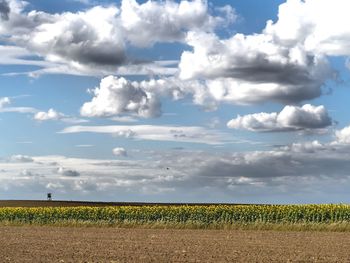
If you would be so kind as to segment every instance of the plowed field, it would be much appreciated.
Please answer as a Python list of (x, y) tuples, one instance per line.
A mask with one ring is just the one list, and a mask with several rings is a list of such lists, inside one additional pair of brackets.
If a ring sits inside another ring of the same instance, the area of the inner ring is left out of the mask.
[(127, 229), (107, 227), (62, 227), (40, 226), (0, 226), (0, 262), (350, 262), (350, 232), (306, 232), (268, 231), (214, 230), (146, 229), (135, 228)]

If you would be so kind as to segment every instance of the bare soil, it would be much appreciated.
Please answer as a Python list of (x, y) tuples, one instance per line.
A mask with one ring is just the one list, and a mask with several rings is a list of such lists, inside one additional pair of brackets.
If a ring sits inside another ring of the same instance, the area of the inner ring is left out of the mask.
[(105, 227), (63, 227), (41, 226), (0, 226), (0, 262), (158, 262), (272, 262), (350, 262), (350, 233), (334, 232), (298, 232), (276, 231), (208, 230), (154, 229), (144, 229), (136, 228), (132, 229)]

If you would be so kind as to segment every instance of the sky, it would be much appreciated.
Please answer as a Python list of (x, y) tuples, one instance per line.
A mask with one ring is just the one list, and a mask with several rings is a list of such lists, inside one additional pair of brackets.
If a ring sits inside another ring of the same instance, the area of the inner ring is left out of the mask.
[(45, 199), (48, 192), (57, 200), (177, 202), (282, 203), (350, 203), (350, 119), (349, 110), (350, 30), (349, 1), (345, 0), (211, 0), (148, 1), (132, 0), (0, 0), (0, 199)]

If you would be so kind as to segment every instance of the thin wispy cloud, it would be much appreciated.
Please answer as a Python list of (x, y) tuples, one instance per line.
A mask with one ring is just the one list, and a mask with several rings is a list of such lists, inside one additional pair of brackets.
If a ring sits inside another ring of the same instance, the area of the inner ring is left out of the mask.
[(235, 140), (231, 134), (196, 126), (170, 126), (148, 125), (131, 125), (127, 126), (123, 125), (112, 125), (108, 126), (73, 126), (67, 127), (58, 133), (64, 134), (79, 133), (101, 133), (110, 134), (117, 137), (122, 137), (132, 139), (140, 140), (163, 141), (168, 141), (193, 143), (212, 144), (212, 145), (230, 143), (240, 142), (239, 140)]

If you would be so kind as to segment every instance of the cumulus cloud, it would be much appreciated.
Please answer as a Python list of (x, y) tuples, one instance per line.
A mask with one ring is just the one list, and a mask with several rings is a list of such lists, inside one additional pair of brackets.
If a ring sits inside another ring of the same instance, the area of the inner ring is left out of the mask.
[(36, 113), (34, 116), (34, 120), (42, 122), (44, 121), (59, 120), (68, 123), (73, 123), (77, 124), (80, 123), (84, 123), (88, 122), (88, 120), (82, 119), (77, 118), (68, 116), (55, 110), (51, 108), (51, 109), (48, 110), (48, 112), (41, 111)]
[[(119, 28), (115, 18), (119, 11), (116, 7), (95, 7), (84, 12), (72, 13), (68, 12), (57, 15), (51, 15), (41, 12), (34, 13), (42, 19), (41, 23), (34, 26), (31, 32), (26, 36), (14, 35), (11, 40), (16, 43), (25, 47), (43, 56), (49, 61), (63, 63), (78, 67), (83, 67), (87, 64), (101, 65), (118, 65), (123, 63), (125, 59), (124, 47), (123, 40), (119, 32)], [(25, 18), (34, 20), (33, 13), (28, 14), (22, 14)]]
[(34, 119), (39, 121), (56, 120), (57, 120), (63, 117), (65, 115), (61, 113), (56, 111), (53, 109), (49, 109), (48, 112), (38, 112), (34, 115)]
[(55, 15), (39, 11), (32, 10), (28, 13), (23, 10), (28, 6), (28, 2), (24, 1), (16, 0), (8, 0), (10, 11), (8, 14), (8, 20), (3, 21), (0, 25), (0, 33), (5, 40), (13, 41), (18, 40), (23, 40), (39, 26), (44, 23), (53, 22), (55, 19)]
[(89, 117), (104, 117), (118, 115), (125, 113), (134, 113), (141, 117), (147, 118), (159, 116), (161, 113), (160, 106), (160, 102), (155, 94), (145, 91), (137, 85), (137, 82), (131, 82), (123, 78), (109, 76), (102, 79), (99, 87), (93, 90), (94, 97), (91, 101), (84, 104), (81, 109), (81, 115)]
[[(328, 32), (330, 27), (322, 20), (323, 16), (316, 15), (312, 10), (316, 10), (319, 5), (323, 12), (336, 9), (343, 5), (348, 5), (344, 2), (340, 2), (335, 5), (330, 1), (298, 1), (288, 1), (280, 6), (278, 20), (274, 23), (269, 21), (265, 29), (259, 34), (249, 35), (237, 34), (225, 39), (220, 39), (214, 32), (193, 27), (183, 31), (182, 35), (186, 35), (185, 42), (194, 49), (182, 52), (179, 68), (179, 79), (171, 78), (155, 80), (138, 84), (143, 89), (149, 91), (152, 85), (159, 88), (157, 92), (163, 95), (181, 98), (189, 94), (193, 97), (193, 102), (210, 110), (216, 109), (217, 105), (222, 102), (240, 104), (248, 104), (275, 101), (286, 104), (297, 103), (319, 97), (322, 93), (322, 88), (327, 80), (336, 77), (328, 62), (327, 56), (346, 55), (347, 32), (339, 23), (346, 18), (344, 12), (340, 12), (341, 19), (332, 20), (331, 24), (336, 28), (335, 33)], [(148, 2), (144, 4), (138, 4), (132, 0), (123, 2), (121, 12), (129, 13), (130, 29), (147, 19), (140, 19), (141, 16), (149, 17), (153, 10), (163, 9), (166, 13), (169, 7), (172, 13), (179, 9), (170, 8), (174, 3), (164, 3)], [(339, 42), (341, 51), (335, 51), (335, 47), (327, 49), (326, 44), (321, 48), (311, 48), (312, 39), (320, 35), (328, 36), (325, 44), (329, 40), (334, 45)], [(195, 1), (192, 7), (199, 10), (205, 10), (199, 8), (201, 1)], [(139, 41), (146, 45), (151, 44), (145, 40)], [(147, 27), (151, 29), (145, 33), (153, 31), (152, 26)], [(136, 37), (143, 38), (142, 34), (137, 34)], [(170, 12), (164, 19), (171, 17)], [(148, 39), (158, 39), (154, 33), (154, 37)], [(187, 2), (183, 1), (177, 7)], [(132, 29), (128, 34), (132, 36)], [(210, 20), (215, 21), (214, 16)], [(162, 32), (158, 27), (157, 31)]]
[(189, 32), (187, 39), (188, 44), (193, 47), (193, 51), (183, 51), (179, 66), (181, 79), (192, 79), (201, 78), (208, 79), (207, 83), (209, 95), (220, 101), (243, 104), (260, 102), (270, 100), (286, 103), (291, 102), (297, 102), (321, 96), (321, 88), (325, 80), (331, 77), (332, 72), (326, 59), (322, 56), (306, 52), (302, 46), (287, 47), (274, 42), (274, 37), (265, 34), (247, 35), (237, 34), (228, 39), (221, 40), (215, 34)]
[[(34, 76), (41, 74), (58, 73), (84, 75), (105, 75), (115, 72), (119, 74), (165, 74), (174, 74), (174, 69), (140, 58), (129, 57), (126, 52), (129, 45), (143, 47), (152, 45), (158, 42), (166, 42), (183, 41), (188, 30), (197, 30), (212, 31), (215, 27), (229, 23), (234, 21), (236, 16), (233, 8), (227, 6), (216, 9), (217, 16), (211, 16), (206, 0), (195, 0), (191, 1), (183, 0), (178, 3), (174, 1), (148, 1), (140, 5), (134, 0), (122, 0), (120, 8), (115, 5), (102, 6), (98, 5), (79, 12), (66, 12), (55, 14), (32, 10), (27, 13), (26, 2), (17, 0), (10, 0), (9, 4), (3, 0), (0, 4), (1, 16), (6, 20), (0, 26), (0, 34), (5, 42), (24, 48), (28, 51), (41, 57), (50, 64), (41, 63), (42, 68), (28, 73)], [(17, 62), (26, 63), (18, 59)]]
[(243, 129), (252, 131), (263, 132), (293, 131), (304, 130), (309, 130), (326, 128), (332, 124), (332, 120), (329, 116), (325, 106), (314, 106), (306, 103), (303, 107), (293, 106), (285, 106), (281, 112), (265, 113), (264, 112), (242, 116), (238, 116), (237, 118), (230, 120), (227, 124), (228, 127), (234, 129)]
[[(120, 6), (96, 6), (76, 13), (66, 12), (59, 14), (51, 14), (34, 10), (27, 12), (23, 1), (16, 0), (2, 1), (3, 10), (9, 8), (8, 20), (0, 25), (0, 33), (7, 42), (23, 47), (41, 56), (54, 65), (42, 65), (44, 69), (32, 72), (32, 75), (50, 73), (80, 74), (87, 75), (105, 75), (114, 72), (123, 74), (140, 74), (175, 73), (176, 69), (145, 62), (141, 59), (131, 59), (126, 52), (128, 45), (149, 46), (157, 42), (185, 41), (194, 51), (186, 51), (181, 55), (180, 74), (181, 79), (196, 78), (209, 78), (216, 81), (211, 84), (210, 95), (215, 95), (217, 100), (238, 103), (252, 103), (267, 100), (274, 100), (286, 102), (297, 102), (320, 96), (323, 83), (332, 73), (324, 56), (348, 55), (349, 30), (342, 25), (349, 19), (345, 11), (349, 4), (345, 1), (339, 1), (335, 4), (329, 0), (288, 1), (280, 6), (277, 22), (269, 21), (261, 34), (249, 35), (237, 34), (227, 39), (220, 39), (213, 33), (216, 28), (236, 19), (235, 10), (229, 6), (210, 8), (206, 0), (180, 1), (150, 1), (140, 4), (134, 0), (122, 0)], [(324, 17), (329, 15), (329, 10), (338, 15), (325, 21)]]
[(278, 114), (277, 121), (283, 125), (289, 127), (287, 126), (294, 127), (298, 127), (304, 129), (313, 129), (324, 128), (332, 124), (332, 119), (330, 118), (326, 109), (323, 105), (319, 106), (315, 106), (308, 104), (301, 107), (291, 106), (287, 106)]
[[(52, 64), (46, 65), (41, 65), (44, 69), (31, 72), (33, 76), (46, 73), (59, 73), (84, 75), (97, 74), (103, 75), (105, 70), (114, 71), (121, 65), (130, 63), (126, 57), (125, 51), (124, 38), (121, 32), (121, 28), (118, 21), (119, 9), (114, 6), (103, 7), (101, 6), (96, 6), (85, 11), (81, 11), (76, 13), (66, 12), (59, 14), (50, 14), (39, 11), (31, 11), (27, 14), (22, 8), (18, 8), (17, 13), (15, 10), (8, 21), (0, 26), (0, 33), (8, 42), (24, 48), (40, 56)], [(20, 2), (13, 0), (14, 4)]]
[(350, 34), (350, 29), (344, 25), (350, 21), (347, 11), (350, 7), (350, 2), (343, 0), (334, 1), (330, 0), (309, 0), (305, 1), (299, 0), (289, 0), (279, 6), (278, 21), (275, 23), (268, 21), (265, 32), (275, 37), (277, 41), (284, 45), (292, 46), (298, 43), (302, 44), (306, 50), (315, 53), (319, 53), (331, 56), (350, 56), (349, 46)]
[(153, 78), (149, 80), (137, 81), (129, 81), (125, 79), (112, 76), (109, 76), (102, 79), (99, 87), (89, 91), (94, 95), (93, 99), (82, 106), (81, 113), (83, 116), (94, 117), (107, 117), (111, 116), (117, 120), (121, 117), (131, 117), (129, 116), (114, 116), (116, 115), (129, 114), (147, 118), (154, 117), (159, 117), (161, 114), (161, 106), (160, 102), (161, 98), (171, 98), (174, 100), (180, 100), (188, 97), (192, 97), (193, 103), (201, 107), (206, 110), (216, 110), (218, 102), (213, 95), (211, 95), (207, 84), (198, 80), (183, 80), (173, 77)]
[(286, 103), (293, 103), (315, 98), (322, 94), (322, 87), (327, 79), (334, 79), (334, 75), (327, 62), (327, 56), (349, 56), (349, 50), (350, 30), (344, 25), (349, 19), (347, 12), (350, 6), (349, 1), (313, 0), (289, 0), (279, 6), (278, 18), (277, 22), (268, 21), (264, 30), (259, 34), (250, 35), (236, 34), (226, 39), (219, 39), (215, 34), (189, 32), (187, 42), (194, 50), (182, 52), (180, 66), (180, 78), (185, 79), (198, 78), (211, 79), (208, 83), (210, 92), (217, 100), (236, 103), (252, 103), (270, 100)]
[(113, 154), (118, 157), (127, 157), (128, 155), (126, 149), (122, 147), (117, 147), (113, 149)]
[(336, 136), (337, 142), (342, 143), (346, 143), (346, 144), (350, 143), (350, 126), (348, 126), (340, 130), (336, 131)]
[(0, 99), (0, 113), (20, 113), (24, 114), (27, 113), (33, 114), (33, 119), (40, 122), (54, 120), (59, 120), (67, 123), (74, 124), (85, 123), (89, 120), (74, 117), (70, 116), (68, 116), (53, 109), (49, 109), (47, 112), (43, 111), (38, 111), (37, 109), (30, 107), (15, 107), (9, 106), (12, 102), (10, 98), (8, 97), (3, 97), (1, 98)]
[(196, 80), (182, 80), (177, 77), (172, 76), (170, 77), (155, 79), (146, 80), (139, 82), (133, 82), (138, 86), (145, 90), (156, 94), (160, 96), (173, 98), (171, 99), (175, 100), (179, 100), (184, 98), (190, 94), (193, 98), (193, 103), (203, 106), (206, 104), (206, 100), (204, 97), (203, 93), (205, 93), (207, 89), (206, 85), (200, 81)]
[(53, 109), (50, 109), (46, 112), (37, 110), (37, 109), (30, 107), (15, 107), (9, 106), (12, 102), (10, 98), (8, 97), (4, 97), (0, 98), (0, 113), (20, 113), (24, 114), (28, 113), (33, 114), (33, 119), (41, 122), (45, 121), (58, 120), (67, 123), (74, 124), (85, 123), (89, 120), (74, 117), (70, 116), (68, 116)]
[[(2, 41), (0, 51), (3, 55), (0, 64), (12, 64), (38, 66), (43, 68), (32, 74), (57, 73), (90, 75), (129, 74), (140, 73), (150, 75), (157, 73), (176, 74), (177, 61), (152, 62), (130, 57), (128, 52), (134, 49), (129, 46), (149, 47), (158, 42), (185, 42), (188, 46), (181, 56), (178, 76), (140, 81), (133, 81), (111, 76), (104, 78), (92, 93), (92, 99), (81, 107), (81, 115), (91, 117), (109, 117), (119, 121), (133, 121), (137, 118), (157, 117), (161, 114), (160, 101), (161, 97), (170, 97), (176, 100), (192, 97), (193, 103), (213, 110), (221, 103), (245, 104), (275, 101), (290, 105), (322, 95), (322, 86), (334, 75), (327, 60), (329, 56), (349, 56), (350, 30), (344, 26), (349, 19), (348, 12), (350, 4), (346, 1), (314, 0), (289, 0), (280, 6), (277, 22), (269, 21), (265, 29), (259, 34), (250, 35), (236, 34), (222, 40), (215, 32), (215, 26), (225, 24), (225, 18), (235, 19), (234, 10), (228, 6), (217, 11), (225, 15), (214, 17), (206, 1), (147, 1), (141, 4), (133, 0), (121, 0), (121, 8), (111, 5), (99, 6), (75, 13), (69, 12), (54, 14), (37, 11), (26, 12), (24, 1), (10, 0), (0, 0), (0, 34)], [(346, 127), (335, 132), (335, 141), (326, 143), (315, 140), (310, 142), (297, 142), (267, 150), (239, 152), (189, 151), (190, 150), (138, 152), (142, 160), (96, 160), (53, 156), (31, 157), (18, 154), (1, 161), (0, 197), (14, 189), (29, 189), (45, 193), (47, 189), (54, 189), (72, 199), (75, 194), (94, 193), (93, 198), (99, 199), (106, 193), (115, 199), (116, 195), (134, 198), (141, 192), (146, 195), (175, 192), (179, 195), (190, 192), (196, 194), (201, 201), (211, 193), (217, 201), (221, 194), (227, 194), (227, 198), (254, 195), (259, 198), (276, 193), (286, 196), (304, 191), (313, 194), (319, 190), (323, 197), (324, 190), (336, 194), (342, 189), (348, 194), (350, 164), (350, 128)], [(196, 126), (156, 125), (115, 125), (111, 126), (71, 126), (64, 129), (61, 133), (103, 133), (138, 140), (168, 141), (182, 143), (197, 143), (219, 145), (239, 142), (228, 133)], [(307, 104), (303, 106), (286, 106), (279, 112), (251, 114), (237, 117), (227, 124), (230, 128), (264, 132), (311, 130), (323, 129), (331, 125), (332, 120), (324, 107)], [(10, 97), (0, 98), (0, 112), (31, 112), (38, 121), (73, 119), (53, 109), (46, 112), (27, 107), (10, 107)], [(116, 156), (127, 156), (127, 151), (119, 146), (112, 151)], [(85, 148), (91, 145), (77, 145)]]
[(179, 66), (181, 79), (204, 79), (208, 88), (204, 93), (208, 97), (212, 97), (217, 101), (232, 103), (245, 104), (269, 101), (278, 101), (286, 104), (299, 102), (319, 97), (327, 80), (336, 78), (334, 71), (329, 67), (328, 56), (349, 56), (349, 48), (350, 30), (343, 25), (349, 20), (347, 12), (349, 5), (348, 1), (312, 0), (290, 0), (280, 5), (277, 22), (268, 21), (264, 30), (259, 34), (249, 35), (237, 34), (225, 39), (221, 39), (213, 33), (203, 32), (188, 32), (186, 41), (194, 49), (183, 52)]
[(224, 17), (214, 17), (209, 14), (208, 5), (206, 0), (195, 0), (191, 1), (183, 0), (178, 3), (174, 1), (156, 2), (158, 1), (148, 1), (142, 4), (138, 4), (136, 0), (123, 0), (121, 6), (121, 22), (128, 40), (134, 45), (143, 47), (151, 45), (157, 42), (165, 42), (184, 41), (187, 31), (191, 30), (207, 31), (212, 31), (217, 25), (229, 22), (233, 22), (236, 18), (235, 12), (233, 8), (229, 6), (219, 9), (225, 13)]

